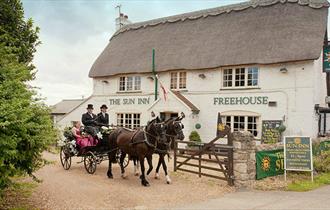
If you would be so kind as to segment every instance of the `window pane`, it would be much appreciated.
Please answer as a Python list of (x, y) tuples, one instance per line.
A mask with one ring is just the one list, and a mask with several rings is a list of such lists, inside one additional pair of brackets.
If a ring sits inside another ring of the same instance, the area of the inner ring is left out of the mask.
[(124, 115), (122, 114), (117, 114), (117, 126), (123, 127), (124, 119), (123, 120)]
[(179, 88), (182, 89), (186, 88), (186, 72), (180, 72), (179, 75)]
[(172, 72), (171, 75), (171, 81), (170, 88), (173, 89), (177, 89), (177, 72)]
[(235, 71), (235, 86), (237, 87), (241, 87), (245, 86), (245, 68), (236, 68)]
[(125, 91), (125, 77), (120, 77), (119, 88), (120, 91)]
[(232, 79), (233, 77), (232, 72), (233, 74), (232, 69), (224, 69), (223, 80), (223, 87), (231, 87), (232, 85)]
[(134, 90), (141, 90), (141, 77), (140, 76), (136, 76), (135, 79), (134, 86)]
[(256, 67), (251, 67), (249, 68), (248, 69), (248, 86), (257, 86), (258, 84), (258, 68)]
[(127, 77), (127, 91), (129, 91), (133, 90), (133, 77)]

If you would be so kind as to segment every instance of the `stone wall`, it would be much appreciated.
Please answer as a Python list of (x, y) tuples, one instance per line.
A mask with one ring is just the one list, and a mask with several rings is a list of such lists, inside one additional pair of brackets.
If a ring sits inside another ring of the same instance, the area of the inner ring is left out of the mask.
[(256, 176), (256, 161), (255, 157), (256, 143), (253, 135), (249, 132), (233, 132), (232, 135), (234, 150), (234, 155), (233, 153), (234, 158), (233, 163), (234, 175), (235, 179), (234, 182), (235, 186), (244, 188), (249, 187), (253, 184)]

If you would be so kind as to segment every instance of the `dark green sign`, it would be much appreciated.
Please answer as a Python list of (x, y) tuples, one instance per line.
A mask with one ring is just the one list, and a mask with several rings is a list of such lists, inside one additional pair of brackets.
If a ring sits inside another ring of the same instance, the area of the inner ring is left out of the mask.
[(285, 170), (309, 171), (313, 170), (312, 169), (312, 154), (311, 141), (310, 137), (285, 137), (284, 152), (285, 150)]
[(319, 146), (313, 147), (313, 155), (317, 155), (321, 154), (326, 151), (329, 151), (330, 149), (330, 140), (328, 140), (326, 141), (320, 142)]
[(279, 175), (284, 173), (284, 154), (283, 149), (278, 149), (280, 150), (262, 151), (256, 152), (256, 160), (257, 166), (256, 171), (257, 169), (256, 177), (257, 179), (261, 179), (266, 177)]
[(324, 46), (323, 51), (323, 72), (330, 72), (330, 46)]
[(262, 135), (261, 139), (262, 143), (269, 144), (274, 144), (280, 141), (281, 135), (280, 131), (279, 133), (279, 128), (282, 124), (282, 121), (278, 120), (265, 120), (267, 121), (262, 121)]

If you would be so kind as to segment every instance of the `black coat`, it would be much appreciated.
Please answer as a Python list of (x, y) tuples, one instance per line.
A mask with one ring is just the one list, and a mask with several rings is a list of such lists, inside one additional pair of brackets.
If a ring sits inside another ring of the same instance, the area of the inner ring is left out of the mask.
[(88, 112), (82, 115), (82, 120), (81, 120), (85, 127), (86, 126), (97, 126), (97, 116), (94, 114), (92, 114), (92, 117)]
[(102, 112), (98, 114), (97, 117), (97, 122), (99, 126), (108, 126), (109, 124), (109, 117), (108, 113), (105, 113), (105, 117), (103, 117)]

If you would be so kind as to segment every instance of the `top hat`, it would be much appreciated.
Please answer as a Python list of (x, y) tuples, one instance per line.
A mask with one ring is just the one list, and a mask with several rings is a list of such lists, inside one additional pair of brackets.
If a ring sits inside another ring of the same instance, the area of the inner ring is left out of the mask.
[(107, 109), (109, 108), (105, 105), (107, 104), (103, 104), (100, 108), (100, 109), (104, 108)]
[(93, 105), (92, 104), (88, 104), (87, 109), (93, 109)]

